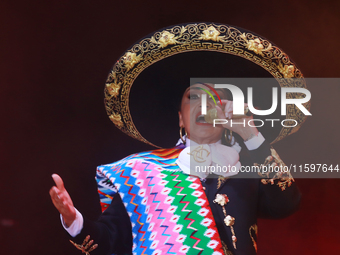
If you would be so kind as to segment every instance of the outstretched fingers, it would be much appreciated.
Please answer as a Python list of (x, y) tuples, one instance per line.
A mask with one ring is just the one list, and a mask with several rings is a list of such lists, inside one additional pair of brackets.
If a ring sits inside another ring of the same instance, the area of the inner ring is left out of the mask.
[(52, 201), (56, 208), (60, 211), (62, 206), (65, 205), (65, 201), (62, 199), (63, 197), (59, 189), (55, 186), (54, 186), (50, 189), (49, 193), (51, 197)]
[(52, 177), (56, 185), (56, 186), (61, 192), (65, 190), (64, 184), (62, 179), (61, 178), (58, 174), (52, 174)]
[(76, 216), (76, 212), (72, 202), (71, 198), (68, 193), (64, 186), (63, 182), (60, 176), (56, 174), (53, 174), (52, 177), (56, 185), (51, 188), (49, 192), (53, 203), (56, 208), (62, 215), (64, 219), (66, 226), (70, 226), (74, 220)]

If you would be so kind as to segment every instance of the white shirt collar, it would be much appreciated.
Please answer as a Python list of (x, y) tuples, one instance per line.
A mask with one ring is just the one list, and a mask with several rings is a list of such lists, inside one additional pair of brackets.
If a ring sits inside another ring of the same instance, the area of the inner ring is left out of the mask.
[[(199, 177), (202, 179), (206, 178), (211, 172), (217, 175), (221, 175), (225, 177), (232, 176), (237, 174), (241, 166), (239, 159), (238, 151), (233, 147), (222, 145), (220, 140), (215, 143), (209, 144), (198, 144), (190, 139), (186, 138), (186, 148), (182, 150), (176, 162), (183, 172), (190, 175), (194, 175)], [(197, 155), (195, 155), (195, 150), (197, 153), (197, 150), (201, 152), (199, 160), (197, 160)], [(180, 139), (177, 144), (178, 145), (184, 142)]]
[[(195, 142), (191, 140), (184, 135), (183, 138), (186, 141), (185, 146), (187, 147), (192, 146), (196, 146), (200, 145)], [(239, 154), (241, 150), (242, 149), (238, 142), (236, 142), (234, 137), (232, 137), (232, 143), (234, 143), (231, 147), (235, 149)], [(181, 140), (180, 138), (176, 144), (176, 146), (181, 145), (179, 144), (183, 144), (182, 138)], [(221, 140), (216, 141), (218, 142), (212, 143), (215, 144), (222, 144)]]

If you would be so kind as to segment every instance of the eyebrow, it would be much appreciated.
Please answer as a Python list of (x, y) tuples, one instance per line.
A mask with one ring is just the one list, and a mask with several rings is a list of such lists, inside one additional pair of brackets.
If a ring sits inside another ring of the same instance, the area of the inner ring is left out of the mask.
[[(219, 92), (214, 89), (214, 88), (209, 85), (202, 83), (204, 85), (214, 93), (215, 93), (218, 98), (221, 105), (222, 107), (222, 102), (220, 97), (218, 93)], [(213, 100), (215, 104), (216, 105), (217, 105), (216, 101), (211, 93), (212, 92), (210, 92), (206, 89), (204, 89), (200, 87), (193, 87), (192, 89), (198, 90), (202, 90), (206, 92)], [(192, 88), (190, 87), (187, 90)], [(219, 90), (223, 92), (223, 90)], [(185, 93), (187, 93), (186, 91)]]

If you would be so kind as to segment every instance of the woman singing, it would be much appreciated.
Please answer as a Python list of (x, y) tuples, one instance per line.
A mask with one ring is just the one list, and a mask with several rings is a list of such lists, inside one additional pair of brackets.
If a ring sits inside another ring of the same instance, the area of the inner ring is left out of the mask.
[[(221, 254), (257, 254), (257, 217), (280, 218), (288, 216), (298, 209), (300, 194), (291, 175), (283, 170), (285, 165), (270, 144), (275, 142), (296, 131), (305, 119), (294, 105), (288, 105), (287, 117), (274, 115), (269, 118), (285, 118), (296, 121), (296, 126), (285, 125), (264, 127), (255, 124), (254, 116), (248, 112), (248, 106), (244, 104), (245, 113), (241, 117), (233, 114), (233, 99), (235, 95), (228, 90), (216, 87), (214, 78), (230, 77), (237, 78), (252, 78), (267, 77), (275, 87), (296, 86), (305, 87), (302, 75), (295, 65), (283, 51), (265, 39), (247, 31), (225, 25), (200, 23), (180, 25), (164, 29), (146, 37), (132, 47), (118, 60), (108, 78), (105, 91), (105, 105), (110, 119), (123, 132), (141, 141), (153, 145), (149, 140), (160, 142), (170, 140), (174, 124), (179, 125), (180, 137), (175, 147), (168, 149), (160, 149), (133, 154), (114, 163), (98, 166), (96, 178), (103, 212), (97, 221), (89, 221), (75, 208), (61, 178), (56, 174), (52, 176), (56, 184), (50, 191), (53, 203), (61, 214), (62, 222), (76, 248), (87, 254)], [(271, 90), (261, 88), (259, 94), (254, 94), (254, 106), (258, 109), (266, 109), (270, 107)], [(245, 91), (244, 81), (234, 80), (234, 85)], [(222, 124), (214, 125), (214, 119), (225, 120)], [(259, 171), (250, 172), (245, 170), (252, 166)], [(175, 113), (180, 120), (174, 121), (171, 112)], [(266, 171), (276, 167), (281, 171)], [(233, 121), (246, 125), (232, 125)], [(140, 134), (149, 131), (146, 138)]]

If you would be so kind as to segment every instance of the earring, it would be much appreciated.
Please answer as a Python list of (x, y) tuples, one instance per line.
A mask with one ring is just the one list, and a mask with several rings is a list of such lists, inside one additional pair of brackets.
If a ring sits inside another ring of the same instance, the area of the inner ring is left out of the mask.
[[(235, 140), (233, 144), (232, 142), (233, 140), (232, 131), (228, 129), (225, 129), (224, 134), (225, 140), (228, 144), (232, 146), (233, 145), (235, 144)], [(229, 130), (229, 135), (228, 133)]]
[(180, 127), (180, 138), (185, 146), (186, 143), (187, 133), (185, 129), (184, 128), (185, 132), (185, 141), (182, 134), (182, 129), (185, 127)]

